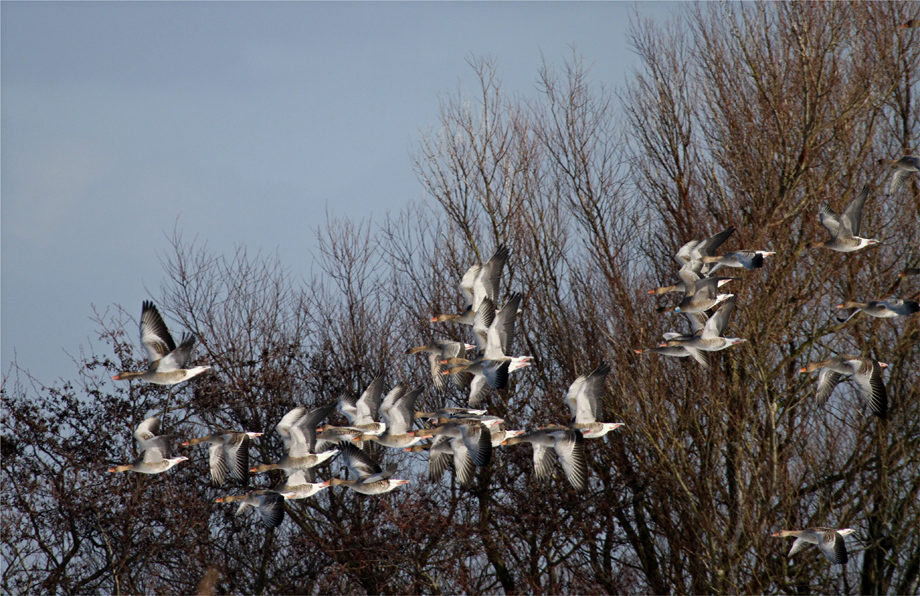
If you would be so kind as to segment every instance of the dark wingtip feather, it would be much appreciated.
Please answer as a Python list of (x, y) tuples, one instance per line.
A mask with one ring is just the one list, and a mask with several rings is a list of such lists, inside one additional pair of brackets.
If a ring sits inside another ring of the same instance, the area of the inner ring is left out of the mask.
[(575, 440), (575, 445), (573, 449), (573, 457), (575, 464), (575, 477), (569, 479), (573, 487), (577, 492), (582, 493), (587, 490), (587, 479), (588, 475), (587, 462), (585, 450), (585, 442), (581, 431), (572, 431), (571, 438)]
[(835, 532), (834, 557), (832, 564), (846, 564), (848, 560), (848, 555), (844, 539), (840, 534)]
[(284, 516), (284, 497), (279, 493), (264, 495), (260, 508), (263, 524), (268, 528), (276, 528), (282, 523)]
[(501, 389), (507, 386), (509, 375), (509, 368), (510, 362), (502, 362), (495, 372), (494, 381), (489, 383), (494, 389)]
[(477, 446), (478, 446), (478, 452), (471, 452), (471, 455), (474, 456), (474, 464), (481, 467), (489, 465), (492, 455), (492, 449), (491, 433), (487, 427), (483, 427), (481, 430)]

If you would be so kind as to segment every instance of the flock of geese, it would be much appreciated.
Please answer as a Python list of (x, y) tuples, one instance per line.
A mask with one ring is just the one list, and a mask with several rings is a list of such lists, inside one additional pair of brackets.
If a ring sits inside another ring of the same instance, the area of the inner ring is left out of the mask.
[[(336, 401), (314, 409), (294, 407), (274, 426), (287, 451), (277, 462), (249, 466), (249, 446), (263, 433), (222, 430), (183, 442), (183, 447), (208, 443), (211, 482), (222, 487), (229, 476), (247, 487), (250, 475), (278, 469), (285, 471), (286, 481), (272, 490), (263, 489), (217, 499), (218, 503), (239, 502), (238, 514), (257, 507), (265, 527), (275, 528), (283, 522), (285, 500), (308, 498), (331, 486), (342, 486), (366, 495), (384, 494), (410, 481), (396, 478), (397, 464), (383, 468), (362, 448), (365, 442), (412, 452), (429, 452), (428, 481), (438, 482), (450, 467), (462, 489), (472, 486), (476, 468), (489, 465), (494, 448), (524, 443), (532, 445), (535, 478), (544, 481), (552, 477), (557, 460), (571, 486), (578, 492), (587, 490), (586, 440), (600, 438), (624, 423), (601, 422), (604, 384), (611, 367), (604, 365), (575, 379), (564, 398), (572, 417), (565, 422), (527, 431), (505, 429), (503, 420), (480, 408), (486, 387), (505, 388), (510, 373), (533, 364), (529, 356), (512, 356), (516, 318), (521, 309), (522, 295), (516, 292), (498, 309), (502, 272), (511, 252), (501, 245), (487, 262), (470, 267), (459, 284), (467, 306), (460, 314), (439, 314), (430, 320), (472, 326), (473, 344), (442, 340), (408, 349), (407, 354), (426, 354), (434, 387), (441, 391), (450, 383), (469, 392), (466, 407), (445, 407), (432, 412), (418, 412), (414, 404), (423, 391), (397, 385), (384, 394), (384, 377), (376, 377), (360, 396), (340, 395)], [(649, 294), (683, 293), (678, 304), (657, 310), (688, 315), (690, 333), (667, 332), (659, 345), (636, 353), (690, 358), (708, 368), (708, 353), (737, 345), (746, 339), (725, 336), (737, 298), (718, 289), (739, 278), (713, 275), (725, 268), (760, 269), (773, 251), (739, 250), (716, 255), (716, 251), (736, 230), (733, 226), (711, 237), (686, 243), (675, 256), (681, 265), (676, 284), (651, 290)], [(119, 372), (113, 380), (141, 380), (171, 387), (210, 370), (209, 366), (188, 367), (196, 338), (187, 332), (177, 347), (154, 303), (145, 300), (140, 321), (141, 341), (149, 356), (149, 367), (144, 372)], [(885, 420), (888, 406), (882, 371), (886, 364), (858, 355), (839, 355), (802, 367), (801, 373), (818, 371), (817, 401), (824, 403), (844, 377), (851, 377), (875, 416)], [(161, 473), (186, 460), (186, 456), (169, 457), (176, 435), (160, 434), (160, 418), (152, 417), (143, 421), (134, 431), (139, 457), (129, 464), (112, 467), (109, 472)], [(849, 253), (876, 244), (879, 240), (860, 237), (861, 214), (870, 190), (866, 186), (840, 215), (823, 205), (817, 215), (831, 238), (810, 245)], [(817, 545), (831, 563), (846, 563), (847, 553), (843, 538), (853, 529), (813, 528), (798, 531), (784, 530), (772, 536), (796, 536), (789, 557), (809, 543)], [(863, 303), (848, 300), (837, 308), (855, 310), (845, 321), (861, 311), (872, 317), (908, 316), (920, 310), (916, 301), (887, 298)], [(897, 168), (888, 186), (888, 195), (896, 192), (907, 175), (920, 171), (920, 161), (915, 155), (879, 162)], [(348, 476), (317, 483), (314, 469), (340, 454)], [(348, 422), (341, 425), (323, 424), (336, 411)], [(916, 275), (919, 270), (910, 268), (900, 275)]]

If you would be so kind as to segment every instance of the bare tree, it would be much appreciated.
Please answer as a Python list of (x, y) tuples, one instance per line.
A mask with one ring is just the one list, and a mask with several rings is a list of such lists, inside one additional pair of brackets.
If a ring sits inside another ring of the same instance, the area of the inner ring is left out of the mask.
[[(758, 3), (691, 6), (668, 25), (636, 21), (629, 38), (642, 64), (617, 94), (598, 82), (580, 57), (540, 69), (536, 94), (523, 98), (506, 93), (493, 60), (471, 60), (480, 85), (471, 97), (460, 92), (443, 97), (439, 125), (422, 136), (415, 164), (430, 199), (379, 222), (332, 218), (318, 232), (315, 271), (290, 272), (275, 257), (239, 250), (226, 256), (174, 234), (156, 302), (174, 329), (185, 328), (198, 337), (197, 358), (214, 370), (176, 388), (164, 422), (167, 431), (190, 437), (217, 427), (262, 432), (251, 457), (274, 462), (283, 448), (273, 426), (294, 406), (323, 406), (343, 392), (358, 393), (380, 373), (388, 385), (431, 386), (428, 365), (402, 354), (407, 347), (439, 338), (470, 342), (469, 327), (428, 321), (434, 312), (459, 312), (461, 275), (503, 243), (513, 249), (502, 283), (502, 302), (512, 291), (524, 294), (515, 351), (533, 356), (533, 366), (512, 375), (507, 388), (488, 393), (484, 403), (511, 428), (529, 429), (569, 420), (563, 397), (573, 379), (605, 362), (612, 365), (603, 400), (604, 418), (627, 426), (587, 445), (591, 472), (588, 490), (578, 495), (560, 473), (548, 483), (537, 482), (529, 447), (501, 446), (467, 491), (448, 475), (437, 485), (426, 482), (427, 456), (369, 447), (382, 464), (395, 463), (412, 484), (378, 498), (331, 490), (286, 505), (287, 521), (273, 531), (213, 501), (244, 486), (212, 487), (207, 479), (206, 450), (190, 447), (191, 460), (160, 476), (107, 476), (104, 469), (133, 456), (131, 429), (164, 406), (167, 389), (145, 384), (111, 384), (111, 371), (140, 368), (134, 305), (97, 313), (100, 343), (79, 354), (75, 379), (47, 387), (15, 367), (4, 377), (2, 434), (3, 590), (9, 593), (50, 592), (443, 593), (764, 593), (769, 592), (916, 593), (920, 576), (920, 394), (920, 329), (916, 317), (881, 320), (858, 316), (842, 324), (834, 315), (840, 301), (916, 296), (916, 280), (896, 275), (920, 259), (920, 188), (915, 177), (889, 198), (882, 191), (890, 174), (875, 162), (915, 150), (920, 114), (915, 97), (920, 70), (916, 29), (899, 29), (917, 10), (909, 3)], [(687, 360), (637, 356), (632, 349), (655, 343), (664, 331), (685, 331), (681, 317), (655, 310), (671, 300), (645, 291), (675, 278), (678, 247), (733, 225), (738, 229), (723, 248), (776, 250), (763, 269), (737, 273), (731, 332), (748, 343), (711, 355), (709, 369)], [(814, 381), (798, 369), (836, 353), (859, 353), (887, 362), (888, 420), (875, 419), (850, 384), (841, 385), (824, 408), (816, 405)], [(847, 255), (806, 248), (823, 233), (816, 216), (823, 203), (838, 210), (866, 184), (871, 188), (862, 228), (881, 245)], [(786, 557), (789, 546), (769, 535), (780, 529), (811, 525), (852, 526), (847, 566), (831, 566), (815, 552)], [(466, 403), (465, 393), (452, 386), (442, 393), (426, 389), (418, 403), (423, 409)], [(251, 487), (272, 488), (283, 480), (274, 473), (250, 479)], [(335, 459), (317, 469), (321, 479), (341, 473)]]

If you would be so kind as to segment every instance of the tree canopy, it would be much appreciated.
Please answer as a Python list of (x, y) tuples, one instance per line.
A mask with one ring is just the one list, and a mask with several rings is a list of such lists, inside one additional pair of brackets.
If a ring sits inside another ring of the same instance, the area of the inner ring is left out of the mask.
[[(642, 64), (616, 92), (593, 79), (586, 58), (544, 65), (531, 97), (505, 93), (497, 65), (486, 58), (470, 61), (480, 83), (477, 95), (445, 95), (438, 127), (421, 138), (414, 164), (429, 198), (381, 221), (331, 217), (317, 232), (317, 271), (290, 271), (278, 259), (241, 248), (228, 256), (176, 233), (163, 263), (164, 280), (154, 300), (173, 330), (186, 329), (199, 339), (194, 358), (214, 370), (175, 388), (163, 427), (188, 438), (212, 427), (264, 432), (250, 452), (254, 461), (274, 462), (283, 447), (273, 427), (291, 407), (327, 404), (343, 392), (358, 394), (380, 373), (387, 385), (425, 386), (419, 408), (465, 404), (463, 391), (434, 392), (427, 364), (404, 350), (438, 338), (470, 342), (468, 327), (428, 322), (433, 312), (460, 312), (460, 277), (502, 243), (512, 248), (501, 291), (523, 293), (516, 350), (533, 357), (533, 365), (511, 376), (507, 389), (489, 392), (484, 403), (511, 428), (531, 429), (568, 420), (565, 392), (578, 376), (610, 363), (603, 399), (604, 420), (626, 423), (604, 439), (587, 441), (590, 487), (578, 495), (560, 474), (548, 484), (535, 481), (529, 448), (502, 446), (466, 492), (452, 479), (426, 483), (427, 455), (370, 448), (382, 464), (395, 463), (410, 484), (378, 498), (334, 489), (288, 504), (286, 520), (274, 530), (213, 501), (232, 490), (209, 485), (205, 448), (188, 448), (190, 460), (161, 475), (105, 475), (105, 468), (133, 458), (133, 428), (163, 408), (168, 389), (143, 383), (112, 384), (113, 372), (145, 368), (136, 333), (139, 303), (96, 312), (100, 340), (80, 353), (73, 379), (48, 385), (15, 368), (4, 376), (2, 433), (3, 591), (9, 593), (698, 593), (918, 593), (920, 563), (920, 326), (914, 317), (836, 319), (836, 304), (890, 296), (918, 299), (920, 278), (897, 276), (920, 261), (920, 176), (908, 177), (897, 193), (885, 196), (892, 170), (876, 162), (917, 152), (920, 29), (900, 26), (918, 15), (916, 3), (776, 3), (691, 5), (669, 24), (636, 22), (629, 39)], [(724, 248), (775, 250), (763, 269), (737, 273), (732, 333), (748, 342), (711, 356), (709, 369), (691, 360), (635, 354), (669, 331), (687, 331), (683, 317), (655, 311), (674, 299), (647, 295), (650, 288), (675, 283), (678, 247), (731, 226), (738, 228)], [(806, 364), (846, 352), (887, 362), (888, 420), (874, 418), (852, 385), (842, 385), (824, 407), (816, 403), (814, 376), (797, 372)], [(840, 212), (866, 184), (870, 189), (862, 224), (881, 244), (849, 255), (806, 247), (826, 234), (817, 219), (822, 204)], [(788, 559), (789, 542), (770, 536), (777, 530), (812, 526), (850, 527), (848, 565), (834, 565), (808, 549)], [(338, 473), (336, 460), (317, 469), (321, 479)], [(250, 483), (267, 488), (282, 479), (274, 473)]]

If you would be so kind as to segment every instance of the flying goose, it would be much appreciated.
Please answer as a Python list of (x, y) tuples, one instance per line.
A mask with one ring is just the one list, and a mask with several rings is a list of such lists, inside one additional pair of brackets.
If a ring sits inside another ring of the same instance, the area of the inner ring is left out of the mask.
[(857, 386), (862, 397), (868, 401), (872, 413), (882, 419), (887, 419), (888, 400), (881, 369), (889, 365), (869, 358), (846, 354), (833, 357), (827, 360), (811, 363), (800, 369), (800, 373), (809, 373), (820, 369), (816, 398), (819, 405), (823, 405), (827, 400), (843, 376), (850, 375)]
[(865, 303), (850, 301), (846, 301), (836, 307), (838, 309), (854, 309), (853, 313), (844, 319), (838, 317), (838, 321), (846, 322), (861, 311), (872, 317), (881, 318), (891, 318), (899, 316), (906, 316), (920, 311), (920, 305), (917, 301), (896, 299), (872, 301)]
[(598, 438), (623, 425), (623, 423), (609, 423), (597, 422), (597, 418), (600, 416), (605, 380), (611, 369), (607, 364), (601, 364), (595, 371), (579, 376), (570, 386), (565, 398), (572, 416), (569, 427), (574, 429), (581, 430), (585, 439)]
[(243, 495), (223, 497), (216, 499), (216, 503), (235, 502), (241, 502), (235, 514), (238, 516), (244, 513), (251, 507), (257, 507), (262, 519), (263, 524), (268, 528), (274, 528), (279, 526), (283, 520), (284, 514), (284, 503), (286, 495), (275, 491), (267, 490), (255, 490)]
[(429, 444), (420, 444), (407, 448), (406, 451), (413, 452), (428, 451), (429, 457), (429, 462), (427, 480), (433, 484), (439, 482), (448, 468), (453, 468), (459, 487), (463, 490), (467, 490), (472, 486), (475, 476), (475, 466), (467, 448), (461, 438), (442, 435), (434, 438), (433, 442)]
[[(640, 354), (659, 354), (665, 356), (679, 357), (681, 358), (690, 356), (706, 368), (709, 367), (707, 353), (696, 348), (688, 348), (682, 345), (672, 345), (674, 346), (648, 348), (644, 349), (634, 349), (635, 353)], [(692, 332), (691, 334), (683, 334), (671, 332), (664, 333), (663, 336), (666, 342), (672, 340), (688, 340), (701, 334), (706, 322), (706, 316), (701, 313), (686, 314), (690, 321)]]
[(263, 435), (258, 432), (241, 432), (222, 430), (200, 438), (193, 438), (181, 444), (187, 446), (203, 443), (210, 443), (209, 454), (209, 464), (212, 481), (217, 486), (223, 486), (228, 472), (231, 477), (240, 481), (245, 485), (248, 481), (249, 463), (249, 447), (252, 439)]
[(530, 365), (531, 356), (510, 357), (505, 354), (510, 352), (515, 336), (515, 321), (522, 297), (516, 292), (496, 315), (492, 301), (487, 298), (483, 300), (477, 313), (474, 325), (474, 338), (482, 353), (475, 361), (462, 358), (451, 358), (441, 362), (448, 366), (441, 374), (471, 373), (473, 377), (470, 386), (468, 405), (474, 408), (480, 406), (482, 393), (486, 383), (497, 389), (505, 388), (507, 377), (510, 372)]
[[(474, 361), (456, 358), (445, 361), (448, 368), (442, 374), (452, 374), (456, 372), (466, 372), (472, 374), (473, 378), (470, 385), (470, 391), (468, 399), (468, 407), (475, 408), (481, 405), (481, 401), (486, 384), (497, 389), (504, 388), (507, 384), (508, 376), (511, 369), (512, 361), (497, 361), (478, 359)], [(517, 367), (527, 366), (529, 362), (517, 362)]]
[(506, 440), (515, 437), (525, 434), (526, 431), (522, 430), (507, 430), (502, 426), (501, 425), (490, 428), (490, 432), (493, 449), (504, 444)]
[(285, 499), (291, 500), (307, 498), (316, 494), (329, 487), (331, 483), (328, 481), (318, 483), (310, 481), (307, 477), (307, 472), (301, 470), (297, 470), (286, 478), (285, 482), (275, 490), (283, 495)]
[(683, 245), (678, 251), (675, 257), (682, 265), (695, 261), (702, 261), (704, 257), (709, 257), (714, 256), (715, 252), (735, 231), (735, 227), (732, 226), (720, 232), (703, 240), (692, 240)]
[(397, 468), (396, 464), (391, 464), (386, 470), (382, 470), (377, 462), (365, 452), (352, 444), (342, 444), (340, 448), (349, 471), (355, 478), (350, 480), (334, 478), (329, 482), (333, 486), (342, 486), (366, 495), (383, 494), (409, 482), (409, 480), (391, 479)]
[[(673, 292), (688, 293), (686, 284), (681, 280), (675, 285), (658, 287), (648, 291), (648, 294), (660, 295)], [(739, 280), (741, 278), (731, 277), (719, 277), (717, 278), (713, 278), (717, 280), (717, 287), (721, 287), (731, 281)]]
[[(658, 354), (663, 356), (682, 357), (693, 356), (695, 360), (707, 368), (709, 367), (708, 360), (706, 354), (697, 349), (693, 348), (688, 349), (682, 346), (672, 346), (668, 347), (656, 347), (640, 349), (633, 349), (636, 354)], [(666, 341), (672, 339), (683, 337), (689, 338), (692, 336), (683, 336), (682, 334), (670, 333), (665, 333), (664, 337)]]
[(849, 205), (840, 217), (826, 205), (822, 205), (819, 210), (819, 222), (830, 232), (831, 240), (808, 244), (808, 248), (818, 248), (823, 247), (839, 252), (851, 252), (880, 243), (879, 240), (859, 237), (863, 209), (869, 190), (868, 185), (863, 187), (862, 191)]
[(405, 386), (397, 385), (388, 393), (381, 406), (381, 416), (386, 425), (385, 431), (378, 435), (361, 435), (353, 440), (356, 441), (372, 440), (386, 447), (395, 448), (405, 448), (418, 443), (431, 435), (429, 431), (411, 431), (415, 418), (415, 402), (422, 392), (422, 387), (407, 393)]
[(831, 564), (845, 564), (848, 559), (844, 537), (856, 531), (850, 528), (835, 530), (837, 529), (816, 527), (803, 530), (783, 530), (771, 535), (775, 537), (787, 537), (792, 536), (796, 538), (787, 556), (791, 557), (807, 544), (816, 544)]
[(263, 464), (253, 467), (250, 471), (254, 473), (264, 472), (276, 469), (283, 469), (286, 473), (290, 474), (298, 470), (305, 470), (318, 466), (338, 453), (334, 450), (317, 453), (316, 448), (316, 430), (317, 424), (336, 408), (336, 401), (308, 412), (305, 407), (297, 407), (288, 412), (276, 426), (276, 430), (282, 437), (288, 453), (276, 463), (270, 464)]
[(500, 283), (502, 271), (510, 254), (510, 250), (506, 246), (500, 245), (487, 262), (481, 265), (475, 265), (469, 268), (461, 280), (460, 289), (466, 301), (465, 311), (461, 315), (439, 314), (435, 315), (430, 322), (437, 322), (452, 321), (469, 325), (473, 325), (475, 314), (481, 304), (482, 300), (487, 298), (495, 304), (500, 294)]
[(117, 473), (132, 471), (147, 474), (156, 474), (164, 472), (179, 463), (189, 458), (182, 456), (171, 458), (164, 457), (169, 453), (169, 442), (175, 435), (158, 435), (160, 428), (160, 419), (156, 417), (151, 417), (139, 424), (134, 433), (140, 455), (132, 464), (119, 465), (111, 468), (107, 472)]
[(707, 351), (718, 351), (748, 340), (739, 338), (727, 338), (723, 336), (728, 324), (728, 320), (736, 304), (737, 297), (733, 296), (725, 301), (720, 307), (706, 322), (699, 334), (695, 334), (691, 336), (682, 336), (673, 338), (661, 343), (659, 347), (682, 347), (686, 349), (695, 349)]
[(482, 300), (487, 298), (495, 304), (500, 294), (500, 286), (502, 271), (510, 255), (510, 251), (505, 245), (500, 245), (485, 264), (471, 266), (461, 280), (460, 288), (468, 307), (474, 311), (478, 310)]
[(468, 451), (471, 459), (476, 466), (482, 467), (490, 464), (492, 453), (492, 444), (490, 427), (475, 419), (460, 419), (447, 421), (430, 431), (433, 436), (444, 436), (460, 440)]
[[(441, 362), (450, 358), (466, 358), (466, 351), (477, 347), (474, 345), (445, 340), (436, 340), (426, 345), (410, 348), (404, 353), (408, 354), (427, 353), (433, 382), (437, 391), (445, 391), (447, 386), (445, 377), (442, 373), (445, 369)], [(469, 384), (470, 376), (462, 373), (451, 374), (451, 379), (456, 387), (463, 389)]]
[(771, 251), (743, 250), (728, 252), (720, 256), (703, 257), (702, 262), (705, 264), (716, 264), (709, 270), (708, 275), (712, 276), (716, 271), (722, 267), (744, 268), (749, 270), (763, 267), (765, 257), (776, 254)]
[(330, 440), (335, 437), (342, 438), (346, 436), (350, 438), (358, 434), (381, 434), (386, 429), (386, 423), (376, 421), (379, 417), (383, 390), (384, 379), (382, 375), (376, 377), (359, 397), (347, 394), (343, 394), (338, 397), (337, 408), (348, 420), (348, 427), (337, 427), (328, 425), (318, 429), (323, 433), (322, 439)]
[(716, 291), (720, 284), (718, 278), (702, 278), (697, 274), (688, 270), (682, 269), (679, 273), (687, 292), (681, 301), (674, 308), (664, 307), (657, 309), (658, 312), (667, 312), (672, 310), (677, 313), (702, 313), (733, 296), (733, 294), (720, 294)]
[(194, 335), (184, 334), (178, 348), (176, 345), (155, 305), (149, 301), (144, 301), (142, 305), (142, 314), (140, 322), (141, 341), (147, 351), (149, 363), (147, 370), (142, 372), (123, 371), (112, 377), (113, 380), (128, 380), (137, 379), (160, 385), (175, 385), (209, 370), (211, 366), (200, 366), (187, 368), (195, 341)]
[(920, 172), (920, 157), (913, 155), (908, 155), (897, 160), (883, 159), (878, 160), (878, 164), (892, 166), (896, 168), (889, 183), (886, 196), (895, 194), (903, 181), (913, 173)]
[(484, 299), (477, 312), (473, 330), (475, 343), (482, 353), (482, 358), (490, 360), (501, 360), (507, 358), (506, 354), (510, 353), (516, 334), (515, 324), (522, 297), (520, 293), (513, 293), (501, 310), (496, 312), (494, 305), (490, 299)]
[(437, 421), (441, 419), (467, 418), (484, 416), (488, 411), (484, 409), (479, 409), (456, 407), (445, 407), (432, 412), (415, 412), (415, 418), (423, 418), (432, 421)]
[(582, 432), (564, 427), (557, 426), (544, 428), (525, 434), (507, 439), (503, 444), (510, 445), (521, 443), (530, 443), (533, 448), (533, 458), (536, 479), (540, 481), (545, 481), (552, 477), (554, 455), (558, 456), (570, 484), (579, 492), (586, 490), (588, 471), (584, 448), (585, 439)]

